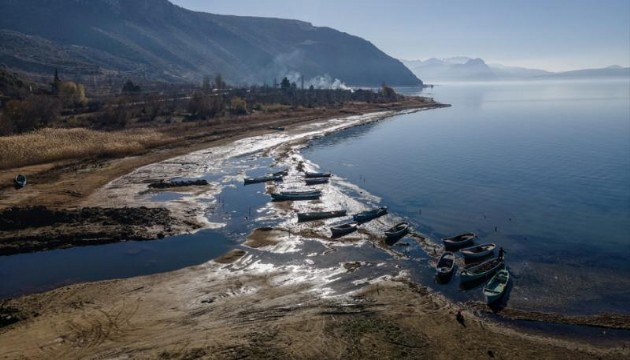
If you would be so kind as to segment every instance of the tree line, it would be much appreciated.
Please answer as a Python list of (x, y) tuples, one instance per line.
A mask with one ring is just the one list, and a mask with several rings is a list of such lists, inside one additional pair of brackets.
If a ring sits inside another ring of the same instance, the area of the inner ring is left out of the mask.
[(181, 121), (195, 121), (237, 117), (257, 112), (269, 112), (300, 108), (340, 107), (349, 102), (384, 103), (401, 100), (401, 96), (385, 84), (379, 89), (316, 89), (312, 86), (307, 89), (299, 88), (285, 77), (277, 86), (230, 87), (218, 73), (212, 80), (209, 76), (204, 76), (201, 85), (194, 89), (189, 88), (178, 92), (171, 87), (166, 91), (156, 91), (156, 84), (151, 85), (152, 92), (143, 91), (142, 86), (129, 79), (123, 83), (118, 94), (90, 99), (86, 95), (84, 85), (75, 82), (62, 80), (56, 70), (51, 83), (44, 87), (17, 92), (8, 99), (0, 97), (0, 135), (17, 134), (51, 126), (64, 127), (85, 127), (97, 129), (117, 129), (133, 126), (144, 126), (170, 122), (177, 118)]

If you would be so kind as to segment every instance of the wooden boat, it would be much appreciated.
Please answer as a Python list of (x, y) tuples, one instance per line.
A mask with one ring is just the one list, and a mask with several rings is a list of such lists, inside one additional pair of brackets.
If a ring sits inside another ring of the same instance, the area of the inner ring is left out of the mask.
[(353, 215), (353, 219), (358, 222), (366, 222), (373, 219), (384, 215), (387, 214), (387, 207), (380, 207), (380, 208), (372, 210), (366, 211), (361, 212)]
[(285, 169), (272, 173), (273, 176), (287, 176), (289, 171), (288, 169)]
[(442, 240), (446, 248), (459, 248), (468, 245), (472, 244), (474, 239), (477, 236), (473, 233), (464, 233), (462, 234), (448, 238), (443, 238)]
[(393, 238), (401, 237), (406, 234), (409, 230), (409, 224), (406, 222), (402, 222), (398, 224), (397, 224), (391, 228), (385, 231), (385, 236), (390, 239)]
[(316, 220), (323, 219), (338, 217), (346, 216), (346, 210), (337, 210), (335, 211), (328, 211), (312, 212), (298, 213), (298, 220), (299, 222)]
[(27, 179), (25, 175), (20, 174), (16, 176), (14, 180), (16, 187), (20, 188), (24, 187), (27, 183)]
[(310, 185), (325, 184), (329, 182), (329, 178), (325, 177), (320, 177), (322, 178), (306, 178), (305, 181), (306, 185)]
[(484, 287), (483, 290), (484, 298), (487, 304), (490, 304), (499, 300), (506, 290), (510, 277), (509, 273), (506, 269), (502, 269), (497, 272)]
[(466, 260), (475, 259), (483, 257), (493, 253), (496, 246), (494, 243), (488, 243), (486, 244), (482, 244), (475, 246), (464, 248), (459, 250)]
[(498, 270), (504, 267), (504, 259), (498, 257), (489, 259), (479, 264), (474, 265), (466, 268), (461, 272), (460, 277), (462, 282), (472, 281), (488, 277), (495, 273)]
[(276, 193), (271, 194), (273, 200), (278, 201), (303, 200), (309, 200), (318, 199), (321, 195), (321, 191), (283, 191)]
[(356, 231), (359, 225), (355, 222), (348, 222), (350, 223), (346, 223), (337, 225), (330, 227), (333, 237), (339, 237), (352, 232)]
[(271, 181), (282, 181), (283, 177), (280, 175), (271, 174), (273, 175), (267, 175), (258, 177), (246, 178), (244, 180), (244, 184), (246, 185), (250, 184), (266, 182)]
[(327, 177), (331, 177), (331, 173), (311, 172), (306, 172), (304, 176), (307, 178), (318, 178)]
[(442, 279), (447, 278), (451, 275), (454, 269), (455, 263), (455, 255), (451, 252), (444, 252), (440, 257), (437, 263), (436, 268), (436, 273), (437, 277)]

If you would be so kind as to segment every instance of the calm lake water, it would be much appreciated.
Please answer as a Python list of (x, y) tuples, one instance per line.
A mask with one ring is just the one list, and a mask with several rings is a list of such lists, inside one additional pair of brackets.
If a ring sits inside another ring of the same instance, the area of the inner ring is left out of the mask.
[[(514, 282), (509, 304), (521, 308), (586, 314), (607, 311), (630, 313), (630, 138), (630, 82), (625, 81), (595, 81), (450, 84), (422, 90), (422, 94), (453, 105), (449, 108), (414, 113), (355, 128), (316, 140), (303, 153), (307, 159), (379, 196), (393, 212), (410, 220), (417, 230), (437, 241), (444, 236), (472, 230), (480, 235), (480, 242), (493, 242), (505, 248)], [(453, 284), (443, 290), (462, 301), (466, 299)], [(398, 89), (409, 94), (420, 93), (420, 89)]]

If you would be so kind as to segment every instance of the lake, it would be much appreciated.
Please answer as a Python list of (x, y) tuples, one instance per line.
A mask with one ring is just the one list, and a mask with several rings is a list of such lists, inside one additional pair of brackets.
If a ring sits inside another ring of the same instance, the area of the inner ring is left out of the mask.
[[(469, 231), (479, 233), (479, 242), (493, 242), (505, 249), (513, 283), (507, 302), (513, 308), (574, 314), (591, 314), (605, 312), (630, 313), (630, 189), (630, 85), (627, 81), (549, 82), (446, 84), (427, 89), (405, 88), (399, 92), (429, 96), (452, 107), (401, 115), (315, 139), (301, 152), (306, 159), (335, 174), (331, 185), (350, 182), (360, 187), (341, 187), (350, 194), (373, 200), (356, 192), (368, 192), (381, 199), (369, 205), (387, 205), (392, 215), (408, 219), (416, 230), (438, 243), (442, 237)], [(208, 220), (223, 224), (222, 228), (146, 242), (130, 242), (0, 257), (0, 298), (42, 291), (72, 283), (133, 276), (168, 271), (205, 262), (235, 247), (241, 248), (246, 234), (256, 227), (273, 226), (284, 220), (273, 216), (263, 184), (243, 186), (242, 175), (257, 176), (278, 170), (262, 151), (230, 159), (202, 177), (222, 185), (216, 204), (208, 203)], [(429, 286), (456, 301), (483, 301), (480, 288), (460, 289), (456, 276), (447, 284), (434, 284), (432, 259), (409, 237), (394, 246), (408, 258), (394, 258), (367, 243), (338, 247), (330, 254), (320, 241), (306, 240), (294, 253), (278, 254), (244, 247), (260, 261), (281, 266), (309, 261), (306, 272), (334, 268), (345, 262), (360, 262), (367, 265), (334, 281), (329, 287), (340, 292), (356, 290), (365, 280), (406, 271), (414, 281)], [(147, 195), (153, 202), (177, 201), (188, 195), (170, 191)]]
[[(381, 204), (389, 206), (392, 212), (408, 219), (417, 230), (437, 241), (442, 237), (468, 231), (479, 234), (480, 242), (493, 242), (505, 249), (514, 284), (510, 297), (510, 305), (524, 309), (558, 311), (566, 313), (592, 314), (604, 311), (630, 313), (630, 184), (630, 84), (628, 80), (614, 81), (540, 81), (497, 83), (446, 84), (424, 89), (403, 88), (399, 92), (430, 96), (453, 107), (404, 115), (359, 127), (316, 140), (303, 152), (307, 159), (382, 198)], [(440, 289), (460, 300), (468, 300), (454, 284)]]

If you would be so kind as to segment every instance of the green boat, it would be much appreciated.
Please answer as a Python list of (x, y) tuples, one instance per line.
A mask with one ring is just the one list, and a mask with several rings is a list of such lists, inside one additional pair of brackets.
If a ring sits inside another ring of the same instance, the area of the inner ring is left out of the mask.
[(493, 303), (500, 299), (505, 292), (510, 278), (509, 272), (503, 268), (497, 272), (485, 286), (483, 290), (484, 297), (487, 304)]

